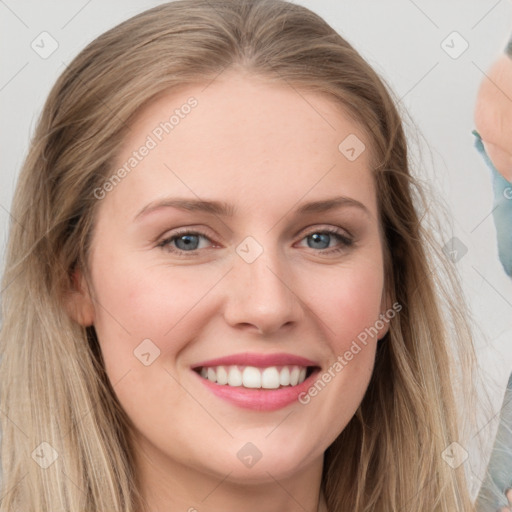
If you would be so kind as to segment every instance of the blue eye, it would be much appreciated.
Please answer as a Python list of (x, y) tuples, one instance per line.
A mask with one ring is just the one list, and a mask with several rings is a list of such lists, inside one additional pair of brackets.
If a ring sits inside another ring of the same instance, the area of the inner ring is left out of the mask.
[(209, 241), (208, 237), (200, 233), (188, 231), (183, 231), (185, 232), (178, 233), (161, 241), (158, 246), (163, 248), (171, 252), (179, 253), (182, 252), (193, 252), (199, 249), (204, 248), (205, 244), (201, 244), (201, 240)]
[(196, 250), (199, 245), (199, 236), (192, 234), (182, 235), (177, 238), (176, 237), (174, 241), (177, 248), (181, 250)]
[(331, 234), (325, 233), (314, 233), (307, 236), (308, 242), (308, 246), (311, 248), (320, 249), (324, 249), (329, 247), (331, 238)]
[[(352, 245), (353, 240), (334, 230), (324, 230), (313, 232), (305, 236), (302, 240), (307, 240), (307, 246), (310, 248), (319, 250), (327, 253), (340, 251)], [(336, 246), (331, 245), (332, 242), (337, 242)]]

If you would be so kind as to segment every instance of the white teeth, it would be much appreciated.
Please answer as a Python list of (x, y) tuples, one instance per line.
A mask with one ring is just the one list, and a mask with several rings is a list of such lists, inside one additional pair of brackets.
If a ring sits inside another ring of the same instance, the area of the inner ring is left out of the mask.
[(216, 375), (216, 371), (212, 368), (208, 368), (207, 373), (207, 377), (209, 381), (216, 382), (217, 380)]
[(259, 369), (254, 367), (248, 367), (245, 367), (242, 374), (243, 386), (247, 388), (261, 388), (261, 373)]
[(228, 367), (224, 366), (201, 368), (200, 373), (201, 377), (220, 385), (227, 385), (235, 387), (243, 387), (253, 389), (277, 389), (281, 386), (295, 386), (303, 382), (306, 378), (307, 368), (296, 366), (286, 366), (278, 367), (274, 366), (263, 368), (248, 366), (242, 367), (233, 365)]
[(228, 385), (233, 386), (237, 387), (242, 386), (242, 374), (240, 370), (235, 366), (231, 366), (229, 369), (228, 376)]
[(294, 366), (290, 373), (290, 385), (294, 386), (298, 384), (299, 380), (299, 376), (300, 372), (299, 368), (296, 366)]
[(217, 368), (216, 375), (217, 383), (222, 385), (226, 385), (228, 382), (228, 374), (224, 366), (220, 366), (218, 367)]
[(276, 367), (272, 367), (268, 368), (265, 368), (261, 374), (261, 387), (265, 389), (275, 389), (279, 388), (280, 384), (279, 372)]
[(279, 375), (279, 379), (280, 385), (285, 386), (289, 386), (290, 384), (290, 372), (289, 368), (285, 366), (286, 367), (283, 367)]

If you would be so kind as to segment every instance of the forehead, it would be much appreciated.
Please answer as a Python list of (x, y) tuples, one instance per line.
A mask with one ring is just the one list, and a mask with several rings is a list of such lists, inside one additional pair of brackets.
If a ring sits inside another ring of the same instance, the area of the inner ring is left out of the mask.
[(265, 205), (269, 212), (306, 196), (309, 201), (330, 195), (343, 194), (364, 202), (371, 211), (376, 209), (375, 191), (370, 164), (370, 141), (360, 126), (334, 100), (320, 94), (301, 91), (285, 83), (272, 82), (261, 77), (229, 73), (208, 84), (187, 87), (161, 96), (143, 109), (132, 121), (112, 172), (125, 167), (122, 180), (108, 196), (103, 207), (133, 213), (146, 203), (167, 194), (242, 202), (247, 208)]

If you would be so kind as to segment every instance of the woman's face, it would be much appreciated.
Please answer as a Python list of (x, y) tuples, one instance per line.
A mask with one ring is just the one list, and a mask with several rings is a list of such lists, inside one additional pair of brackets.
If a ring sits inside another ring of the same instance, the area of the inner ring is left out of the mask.
[(369, 143), (361, 129), (327, 98), (246, 75), (226, 73), (207, 86), (194, 87), (162, 97), (143, 110), (131, 126), (108, 184), (96, 191), (99, 207), (90, 256), (92, 301), (89, 310), (100, 344), (109, 378), (121, 404), (134, 425), (138, 455), (163, 472), (201, 473), (242, 482), (259, 482), (288, 477), (312, 467), (321, 467), (323, 453), (349, 422), (361, 402), (371, 376), (377, 340), (387, 329), (370, 330), (385, 310), (383, 298), (383, 256), (374, 183), (369, 165)]

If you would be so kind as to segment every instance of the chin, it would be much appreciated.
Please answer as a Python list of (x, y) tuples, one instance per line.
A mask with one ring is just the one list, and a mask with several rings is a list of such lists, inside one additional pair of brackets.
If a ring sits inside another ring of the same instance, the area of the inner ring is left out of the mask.
[(217, 462), (216, 466), (210, 469), (224, 477), (229, 474), (229, 481), (233, 483), (252, 484), (275, 483), (275, 480), (282, 480), (292, 476), (298, 472), (315, 463), (322, 464), (323, 460), (323, 450), (319, 448), (317, 454), (313, 448), (303, 444), (298, 447), (296, 442), (284, 443), (281, 438), (275, 442), (264, 442), (264, 438), (259, 441), (244, 441), (232, 440), (229, 447), (225, 447), (220, 454), (211, 453), (209, 457)]

